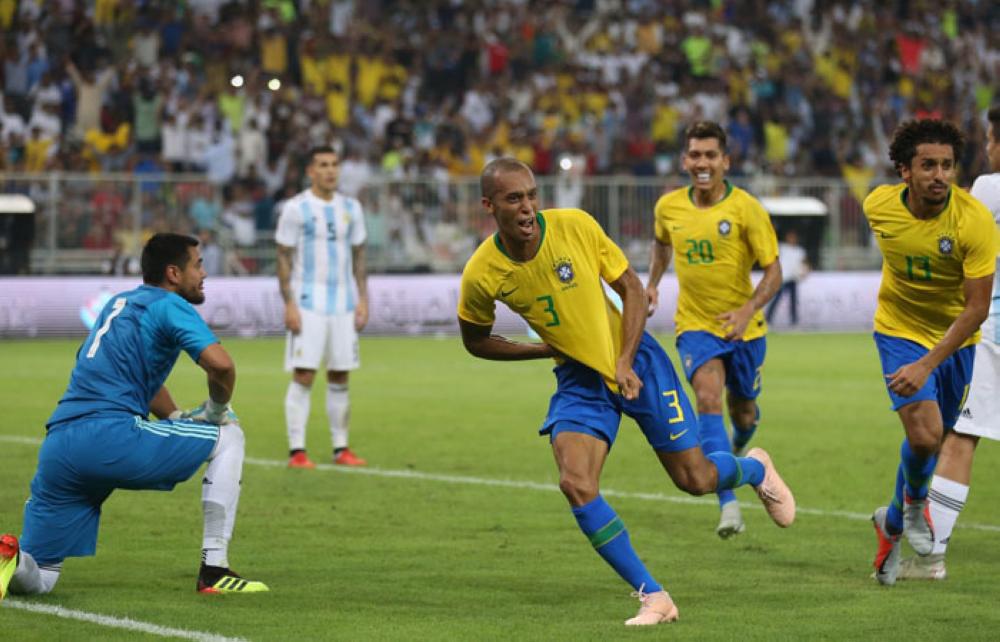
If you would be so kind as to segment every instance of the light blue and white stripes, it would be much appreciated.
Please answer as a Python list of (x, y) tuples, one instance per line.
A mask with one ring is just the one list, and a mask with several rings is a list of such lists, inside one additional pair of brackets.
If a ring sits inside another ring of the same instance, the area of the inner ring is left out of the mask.
[(196, 422), (167, 420), (161, 421), (149, 421), (136, 416), (136, 426), (140, 429), (162, 437), (180, 437), (201, 439), (217, 441), (219, 433), (219, 425)]
[(283, 245), (293, 244), (297, 251), (292, 277), (292, 283), (300, 308), (322, 314), (332, 315), (352, 312), (356, 306), (354, 284), (352, 247), (365, 241), (366, 235), (361, 205), (357, 200), (336, 193), (331, 200), (322, 200), (307, 190), (292, 198), (283, 209), (275, 239)]

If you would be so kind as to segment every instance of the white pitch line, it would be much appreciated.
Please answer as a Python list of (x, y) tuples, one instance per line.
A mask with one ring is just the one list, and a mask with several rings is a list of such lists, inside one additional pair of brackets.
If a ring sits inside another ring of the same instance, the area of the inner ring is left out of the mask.
[[(320, 471), (381, 477), (419, 480), (450, 484), (472, 485), (552, 492), (559, 492), (557, 484), (515, 480), (495, 479), (404, 470), (381, 469), (376, 467), (348, 467), (329, 464), (317, 464), (316, 469)], [(676, 496), (659, 493), (648, 493), (602, 489), (602, 496), (691, 505), (715, 505), (717, 500), (713, 497)], [(870, 521), (872, 514), (838, 510), (817, 509), (798, 506), (797, 513), (822, 517), (844, 518), (859, 521)], [(287, 461), (247, 457), (244, 462), (251, 465), (274, 468), (285, 468)], [(1000, 525), (959, 522), (956, 528), (994, 532), (1000, 532)], [(42, 440), (35, 438), (0, 435), (0, 441), (32, 445), (39, 445)], [(758, 503), (740, 502), (741, 508), (762, 509)]]
[(201, 642), (246, 642), (245, 638), (234, 638), (206, 632), (188, 630), (162, 626), (129, 618), (117, 617), (64, 608), (59, 606), (25, 601), (18, 599), (8, 599), (1, 603), (3, 607), (56, 616), (61, 618), (81, 621), (107, 627), (139, 632), (165, 637), (179, 638)]

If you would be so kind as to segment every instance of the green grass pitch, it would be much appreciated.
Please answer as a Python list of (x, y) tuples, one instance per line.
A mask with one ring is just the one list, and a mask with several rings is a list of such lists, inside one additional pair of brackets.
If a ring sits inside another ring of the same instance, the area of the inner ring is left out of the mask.
[[(455, 640), (760, 639), (996, 639), (1000, 624), (996, 586), (1000, 571), (1000, 487), (993, 482), (1000, 463), (998, 443), (983, 440), (977, 455), (972, 491), (950, 549), (946, 582), (901, 584), (887, 590), (868, 577), (876, 541), (866, 515), (889, 499), (902, 432), (882, 386), (875, 347), (869, 335), (774, 334), (770, 337), (756, 444), (767, 448), (797, 496), (800, 512), (791, 529), (772, 526), (750, 489), (738, 490), (749, 530), (733, 540), (721, 541), (713, 534), (718, 512), (712, 497), (692, 499), (674, 488), (630, 420), (626, 420), (605, 470), (602, 487), (628, 528), (637, 551), (680, 606), (680, 622), (645, 630), (626, 630), (621, 623), (637, 610), (629, 588), (592, 552), (555, 487), (556, 472), (548, 444), (536, 434), (554, 384), (549, 362), (491, 363), (466, 356), (458, 339), (367, 338), (362, 341), (363, 367), (352, 376), (352, 445), (371, 465), (362, 473), (324, 467), (314, 471), (287, 471), (283, 408), (287, 376), (281, 369), (282, 340), (225, 340), (238, 366), (236, 406), (248, 439), (242, 498), (229, 560), (238, 571), (271, 584), (271, 594), (207, 598), (194, 592), (201, 533), (198, 477), (169, 493), (117, 491), (105, 505), (97, 557), (69, 560), (53, 594), (17, 600), (249, 640)], [(0, 530), (19, 531), (26, 496), (45, 419), (65, 387), (77, 341), (0, 341)], [(11, 608), (0, 608), (0, 640), (158, 639), (151, 635)], [(203, 374), (184, 355), (168, 384), (179, 403), (191, 407), (206, 396)], [(330, 462), (322, 386), (315, 386), (308, 436), (312, 458)]]

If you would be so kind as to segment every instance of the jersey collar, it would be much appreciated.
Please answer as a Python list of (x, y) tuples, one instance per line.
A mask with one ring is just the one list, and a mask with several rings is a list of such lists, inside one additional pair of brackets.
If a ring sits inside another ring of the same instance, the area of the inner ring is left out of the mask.
[[(721, 203), (729, 197), (733, 190), (733, 186), (728, 179), (724, 179), (725, 191), (723, 197), (708, 207), (713, 207)], [(695, 207), (699, 207), (693, 198), (694, 184), (688, 187), (688, 196), (690, 201)]]
[[(931, 220), (929, 219), (922, 219), (916, 216), (910, 209), (908, 205), (907, 198), (909, 188), (908, 186), (904, 186), (900, 193), (901, 202), (904, 208), (917, 220)], [(931, 219), (935, 218), (948, 209), (954, 188), (953, 184), (949, 188), (945, 203), (941, 210)]]
[[(536, 212), (536, 220), (540, 229), (540, 238), (538, 250), (540, 252), (545, 238), (546, 224), (544, 217), (541, 211)], [(520, 262), (509, 255), (509, 254), (503, 245), (498, 232), (495, 232), (493, 236), (496, 247), (503, 255), (512, 261), (516, 262)]]

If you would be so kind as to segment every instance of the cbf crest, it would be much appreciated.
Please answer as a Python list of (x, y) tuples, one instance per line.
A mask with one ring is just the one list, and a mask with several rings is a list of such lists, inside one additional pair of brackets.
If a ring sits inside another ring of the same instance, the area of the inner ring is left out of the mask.
[(554, 271), (558, 279), (564, 284), (570, 284), (575, 277), (575, 273), (573, 267), (571, 259), (567, 257), (559, 257), (553, 264)]
[(951, 256), (954, 250), (955, 242), (952, 237), (945, 235), (938, 238), (938, 247), (940, 255)]
[(727, 219), (722, 219), (718, 224), (718, 231), (719, 235), (723, 237), (727, 237), (731, 233), (732, 229), (732, 223)]

